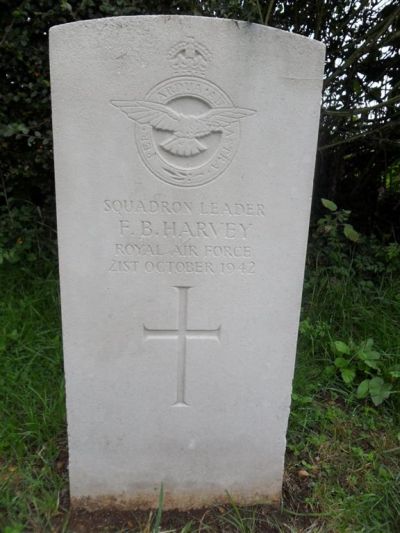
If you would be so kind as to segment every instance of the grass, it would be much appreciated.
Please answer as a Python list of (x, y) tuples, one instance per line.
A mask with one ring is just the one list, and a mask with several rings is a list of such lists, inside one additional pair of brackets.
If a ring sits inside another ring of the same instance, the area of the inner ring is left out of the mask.
[(43, 531), (49, 528), (52, 519), (59, 509), (60, 496), (65, 489), (65, 479), (57, 473), (60, 449), (64, 448), (64, 424), (65, 418), (63, 377), (61, 352), (57, 278), (52, 270), (42, 274), (8, 269), (1, 272), (2, 297), (0, 304), (0, 528), (8, 526), (10, 532), (25, 531), (29, 524)]
[(58, 285), (56, 268), (48, 263), (32, 270), (3, 266), (0, 271), (2, 294), (0, 305), (0, 530), (5, 533), (61, 531), (178, 531), (184, 533), (199, 531), (278, 532), (363, 532), (390, 533), (400, 531), (400, 406), (398, 394), (393, 394), (381, 405), (375, 406), (368, 400), (357, 400), (354, 385), (344, 384), (333, 365), (332, 341), (338, 340), (359, 342), (371, 337), (386, 364), (400, 363), (400, 280), (384, 278), (374, 284), (348, 277), (336, 278), (322, 271), (309, 273), (303, 300), (303, 312), (289, 428), (283, 503), (279, 512), (262, 506), (240, 509), (235, 504), (182, 515), (171, 513), (127, 513), (112, 517), (104, 515), (93, 516), (81, 515), (71, 516), (68, 511), (64, 393), (61, 348)]

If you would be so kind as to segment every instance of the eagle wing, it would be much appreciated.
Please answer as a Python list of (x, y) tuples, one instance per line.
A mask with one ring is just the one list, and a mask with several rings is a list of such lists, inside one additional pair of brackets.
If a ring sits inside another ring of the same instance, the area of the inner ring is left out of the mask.
[(213, 132), (221, 131), (226, 127), (233, 123), (238, 121), (242, 118), (249, 116), (255, 113), (254, 110), (243, 108), (215, 108), (202, 115), (196, 117), (195, 136), (200, 137), (205, 136)]
[(157, 129), (174, 132), (179, 130), (180, 121), (183, 116), (165, 105), (153, 102), (143, 101), (114, 101), (116, 100), (110, 102), (122, 111), (131, 119), (140, 124), (148, 124)]

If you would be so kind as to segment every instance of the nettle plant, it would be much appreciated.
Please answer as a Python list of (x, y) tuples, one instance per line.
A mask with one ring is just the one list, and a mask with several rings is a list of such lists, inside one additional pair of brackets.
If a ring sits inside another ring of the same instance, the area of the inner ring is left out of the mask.
[(351, 214), (351, 210), (338, 209), (338, 206), (333, 201), (323, 198), (322, 197), (321, 202), (325, 208), (329, 210), (329, 213), (327, 214), (318, 221), (318, 226), (321, 231), (330, 237), (333, 242), (337, 242), (338, 238), (342, 235), (348, 240), (352, 242), (358, 242), (360, 239), (360, 235), (349, 222), (349, 218)]
[(378, 281), (382, 275), (400, 275), (400, 244), (396, 242), (388, 242), (389, 236), (379, 239), (373, 235), (366, 236), (359, 233), (350, 222), (351, 211), (339, 208), (333, 201), (322, 198), (321, 202), (327, 211), (315, 224), (309, 247), (309, 258), (315, 261), (315, 265), (318, 269), (323, 268), (336, 277), (346, 277), (357, 274), (361, 275), (360, 281), (364, 285), (374, 280)]
[(332, 345), (333, 354), (337, 356), (334, 360), (334, 369), (339, 372), (343, 381), (347, 385), (358, 384), (356, 394), (358, 399), (370, 398), (375, 406), (380, 405), (394, 393), (394, 385), (399, 382), (400, 374), (400, 365), (394, 365), (390, 366), (387, 361), (381, 353), (374, 349), (374, 342), (372, 338), (363, 341), (358, 344), (350, 340), (348, 343), (338, 340), (334, 341)]

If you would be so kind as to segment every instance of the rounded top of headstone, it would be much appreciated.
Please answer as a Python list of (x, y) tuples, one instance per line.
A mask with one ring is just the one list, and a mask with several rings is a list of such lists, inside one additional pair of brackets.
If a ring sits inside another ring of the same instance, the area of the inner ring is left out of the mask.
[(318, 46), (325, 49), (324, 43), (299, 34), (252, 22), (226, 18), (196, 16), (188, 15), (138, 15), (134, 16), (125, 16), (107, 17), (83, 20), (56, 25), (50, 28), (50, 33), (83, 29), (106, 28), (121, 28), (134, 25), (151, 25), (156, 24), (181, 26), (188, 24), (199, 27), (222, 26), (235, 29), (245, 33), (264, 33), (268, 32), (277, 35), (284, 36), (288, 39), (301, 41), (304, 43), (308, 43), (312, 46)]

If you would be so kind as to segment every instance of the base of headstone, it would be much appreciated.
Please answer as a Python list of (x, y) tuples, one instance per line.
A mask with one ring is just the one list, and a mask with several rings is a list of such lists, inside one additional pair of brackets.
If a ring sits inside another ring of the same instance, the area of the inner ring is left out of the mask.
[[(186, 492), (182, 494), (172, 494), (167, 491), (164, 494), (162, 509), (168, 511), (168, 510), (187, 511), (221, 505), (228, 505), (233, 504), (239, 506), (243, 506), (266, 505), (272, 508), (279, 508), (281, 501), (281, 493), (273, 494), (263, 494), (259, 492), (253, 492), (248, 491), (245, 496), (241, 493), (237, 494), (197, 492), (192, 494)], [(147, 494), (143, 492), (136, 498), (129, 498), (114, 496), (103, 496), (96, 498), (89, 497), (77, 498), (70, 499), (70, 507), (75, 510), (85, 510), (91, 512), (102, 510), (116, 511), (147, 510), (153, 510), (159, 508), (159, 491), (154, 491)]]

